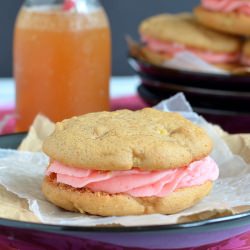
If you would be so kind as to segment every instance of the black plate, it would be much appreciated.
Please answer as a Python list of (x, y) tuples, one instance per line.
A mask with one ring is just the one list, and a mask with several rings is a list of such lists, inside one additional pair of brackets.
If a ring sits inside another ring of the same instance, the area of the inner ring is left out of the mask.
[(0, 136), (0, 148), (4, 148), (17, 149), (17, 148), (26, 135), (26, 133), (24, 132), (22, 133), (9, 134)]
[(250, 74), (240, 75), (233, 75), (215, 74), (198, 72), (176, 69), (169, 68), (152, 64), (139, 59), (129, 55), (128, 59), (129, 63), (136, 73), (138, 73), (142, 79), (149, 80), (157, 80), (158, 82), (167, 83), (178, 84), (182, 86), (203, 88), (210, 89), (228, 90), (235, 91), (250, 91)]
[[(237, 97), (235, 99), (230, 97), (218, 98), (215, 96), (197, 95), (194, 93), (183, 92), (188, 100), (192, 105), (194, 111), (205, 117), (211, 123), (220, 125), (224, 130), (230, 133), (250, 133), (250, 107), (247, 102), (244, 103), (245, 107), (241, 108), (246, 112), (240, 110), (239, 106), (243, 107), (242, 104), (238, 105), (240, 101), (236, 101)], [(138, 88), (138, 92), (140, 96), (145, 102), (151, 106), (153, 106), (157, 104), (161, 101), (173, 96), (176, 92), (170, 89), (160, 89), (152, 87), (147, 85), (141, 84)], [(214, 108), (214, 103), (217, 103), (215, 110)], [(231, 106), (235, 110), (227, 108)], [(221, 109), (217, 108), (221, 106)]]
[(193, 87), (186, 86), (182, 86), (178, 84), (168, 83), (163, 83), (155, 80), (143, 79), (142, 84), (146, 86), (144, 87), (153, 94), (159, 97), (158, 99), (165, 99), (179, 92), (183, 92), (190, 103), (193, 106), (201, 108), (208, 108), (216, 110), (221, 110), (238, 112), (243, 113), (250, 113), (250, 92), (246, 92), (230, 91), (209, 89)]
[[(236, 215), (228, 216), (207, 220), (172, 225), (154, 226), (115, 227), (100, 227), (68, 226), (61, 226), (17, 221), (0, 218), (0, 250), (2, 246), (15, 246), (19, 249), (33, 249), (31, 248), (24, 248), (28, 245), (36, 249), (100, 249), (105, 246), (105, 249), (113, 249), (118, 245), (123, 249), (127, 249), (127, 247), (140, 247), (144, 249), (152, 248), (169, 249), (180, 249), (184, 247), (193, 247), (210, 244), (231, 238), (243, 233), (247, 234), (250, 229), (250, 211)], [(0, 147), (5, 148), (10, 148), (15, 149), (25, 135), (25, 133), (20, 134), (16, 134), (0, 136)], [(37, 248), (42, 245), (47, 248)], [(73, 248), (66, 248), (70, 245)]]

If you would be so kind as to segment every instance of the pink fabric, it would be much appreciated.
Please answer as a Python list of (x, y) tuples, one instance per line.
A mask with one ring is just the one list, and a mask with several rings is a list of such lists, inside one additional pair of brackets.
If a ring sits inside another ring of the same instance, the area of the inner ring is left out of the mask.
[[(116, 98), (111, 100), (111, 110), (115, 110), (122, 109), (127, 108), (125, 109), (137, 110), (148, 106), (139, 96), (135, 95), (136, 96), (129, 96), (120, 98)], [(0, 123), (6, 116), (7, 115), (12, 115), (12, 117), (10, 118), (2, 129), (0, 127), (0, 134), (6, 134), (13, 133), (15, 130), (15, 117), (14, 119), (15, 113), (15, 107), (10, 105), (11, 106), (0, 107)]]
[(185, 46), (186, 45), (178, 44), (179, 43), (166, 42), (160, 41), (150, 37), (143, 36), (142, 39), (147, 44), (148, 48), (155, 52), (164, 53), (167, 55), (169, 55), (173, 56), (179, 52), (188, 51), (193, 53), (205, 61), (209, 63), (227, 63), (236, 62), (239, 58), (239, 53), (217, 53), (210, 51), (201, 50)]
[(102, 191), (110, 194), (123, 193), (136, 197), (148, 197), (152, 196), (163, 197), (171, 193), (180, 188), (190, 187), (204, 184), (207, 181), (213, 181), (217, 179), (219, 174), (218, 166), (211, 157), (205, 157), (204, 159), (194, 162), (187, 166), (173, 169), (154, 171), (145, 171), (137, 169), (122, 171), (104, 171), (84, 169), (66, 166), (56, 161), (52, 162), (46, 172), (46, 175), (50, 175), (51, 173), (55, 173), (57, 182), (69, 185), (75, 188), (81, 188), (86, 187), (93, 191)]
[(250, 1), (236, 0), (202, 0), (202, 6), (206, 9), (213, 11), (224, 12), (228, 13), (229, 12), (236, 12), (241, 13), (246, 15), (250, 15)]
[(65, 11), (69, 11), (74, 8), (75, 8), (76, 4), (76, 0), (64, 0), (63, 9)]
[(111, 100), (111, 110), (117, 110), (126, 108), (127, 109), (134, 110), (138, 110), (148, 106), (150, 106), (144, 102), (138, 95), (133, 95), (135, 96), (130, 96), (118, 98), (115, 98)]
[(6, 134), (13, 133), (15, 129), (15, 117), (14, 106), (13, 106), (9, 105), (11, 106), (0, 107), (0, 135), (2, 134)]

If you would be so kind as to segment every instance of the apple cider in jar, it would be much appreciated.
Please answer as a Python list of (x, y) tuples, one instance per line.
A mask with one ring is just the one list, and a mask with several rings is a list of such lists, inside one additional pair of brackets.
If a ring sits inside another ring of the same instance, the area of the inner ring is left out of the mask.
[(54, 122), (85, 113), (105, 110), (109, 110), (109, 94), (110, 60), (111, 55), (110, 46), (110, 31), (108, 21), (104, 11), (97, 1), (93, 0), (77, 0), (66, 1), (59, 3), (61, 1), (36, 0), (32, 1), (27, 1), (21, 9), (17, 18), (15, 29), (14, 44), (14, 74), (16, 82), (16, 108), (17, 120), (16, 131), (24, 131), (28, 129), (37, 114), (41, 113), (49, 117)]

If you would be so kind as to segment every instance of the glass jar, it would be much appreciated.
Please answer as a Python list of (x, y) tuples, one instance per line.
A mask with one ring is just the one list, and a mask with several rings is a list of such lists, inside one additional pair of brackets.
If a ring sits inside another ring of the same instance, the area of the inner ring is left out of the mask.
[(97, 0), (26, 0), (19, 13), (16, 21), (14, 39), (14, 75), (16, 82), (16, 95), (17, 131), (26, 131), (37, 114), (41, 113), (45, 115), (55, 122), (77, 115), (109, 109), (109, 87), (111, 52), (110, 30), (108, 21), (105, 12)]

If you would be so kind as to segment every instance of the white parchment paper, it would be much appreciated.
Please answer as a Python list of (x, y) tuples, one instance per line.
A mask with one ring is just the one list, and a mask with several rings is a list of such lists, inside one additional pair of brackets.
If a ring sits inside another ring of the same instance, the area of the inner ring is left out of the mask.
[(219, 165), (220, 171), (220, 178), (216, 181), (212, 192), (203, 200), (195, 206), (180, 213), (173, 215), (158, 215), (160, 214), (138, 216), (106, 217), (93, 216), (67, 212), (58, 208), (52, 204), (46, 201), (41, 191), (41, 184), (48, 161), (48, 157), (41, 153), (21, 152), (12, 150), (0, 149), (0, 184), (4, 186), (7, 190), (16, 194), (20, 197), (28, 200), (30, 210), (36, 215), (41, 222), (52, 224), (69, 225), (79, 225), (89, 226), (119, 224), (124, 226), (145, 225), (156, 225), (176, 223), (181, 216), (185, 216), (207, 211), (221, 210), (244, 205), (250, 205), (250, 193), (249, 189), (250, 177), (250, 166), (243, 161), (239, 156), (233, 155), (228, 147), (209, 123), (192, 111), (183, 94), (178, 94), (173, 97), (161, 103), (154, 108), (166, 111), (174, 111), (182, 113), (186, 118), (191, 120), (204, 128), (212, 138), (214, 142), (214, 149), (211, 155)]
[(225, 74), (231, 74), (227, 71), (214, 66), (213, 65), (208, 63), (191, 52), (185, 51), (184, 52), (180, 52), (175, 55), (173, 59), (168, 60), (164, 61), (163, 66), (170, 68), (176, 69), (193, 71), (206, 73)]

